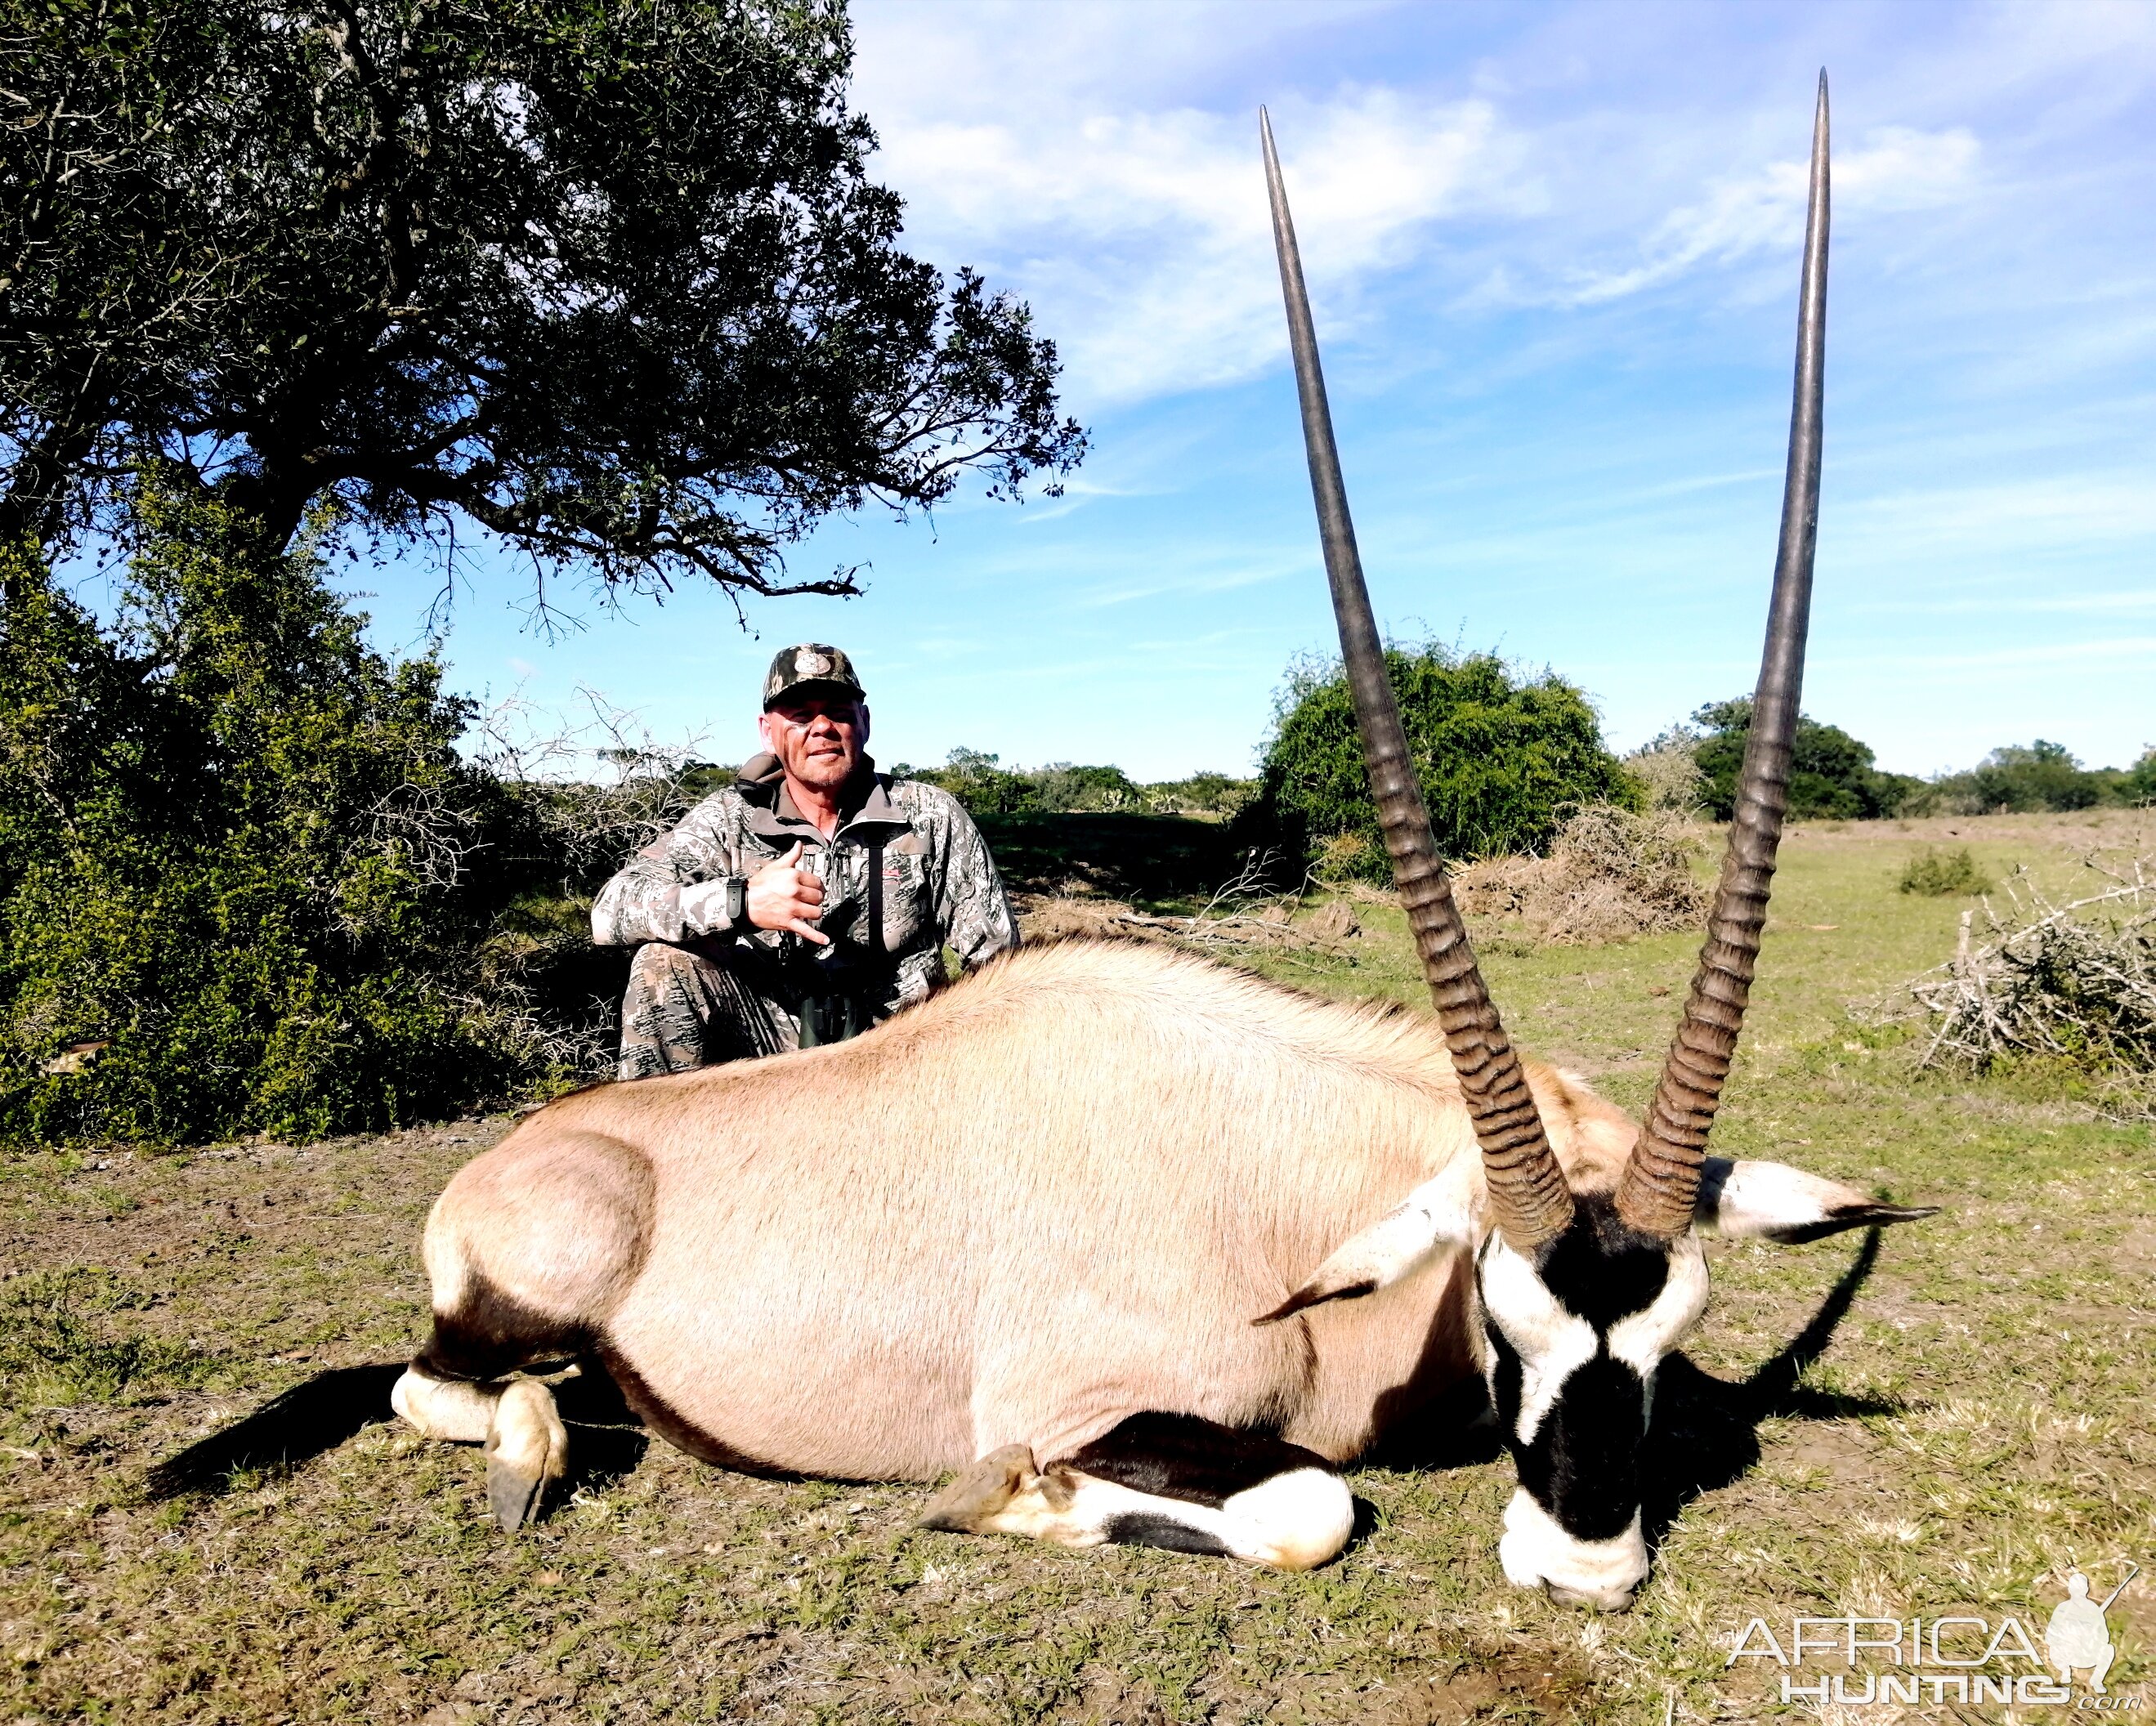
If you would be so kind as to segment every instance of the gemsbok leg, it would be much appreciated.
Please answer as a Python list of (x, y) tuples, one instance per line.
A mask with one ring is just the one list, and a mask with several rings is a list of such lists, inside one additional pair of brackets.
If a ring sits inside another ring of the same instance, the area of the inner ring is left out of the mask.
[(429, 1220), (423, 1250), (433, 1292), (434, 1336), (392, 1394), (396, 1410), (426, 1436), (485, 1445), (489, 1503), (498, 1523), (512, 1533), (537, 1514), (547, 1491), (565, 1474), (567, 1436), (548, 1385), (516, 1374), (536, 1365), (591, 1359), (603, 1334), (604, 1320), (640, 1269), (649, 1238), (652, 1174), (644, 1154), (605, 1135), (571, 1131), (508, 1141), (468, 1163), (447, 1187)]
[(1006, 1446), (975, 1461), (931, 1503), (921, 1519), (922, 1527), (957, 1533), (1019, 1534), (1079, 1549), (1108, 1543), (1140, 1544), (1235, 1558), (1271, 1569), (1302, 1571), (1326, 1562), (1346, 1544), (1355, 1520), (1352, 1494), (1331, 1465), (1316, 1453), (1271, 1436), (1241, 1431), (1190, 1415), (1147, 1413), (1130, 1417), (1098, 1441), (1040, 1469), (1026, 1446)]
[(536, 1516), (547, 1491), (562, 1478), (567, 1464), (567, 1434), (548, 1384), (523, 1377), (479, 1384), (440, 1378), (427, 1371), (424, 1358), (405, 1371), (392, 1391), (392, 1407), (423, 1436), (447, 1441), (483, 1444), (487, 1461), (487, 1487), (490, 1510), (503, 1529), (512, 1533)]

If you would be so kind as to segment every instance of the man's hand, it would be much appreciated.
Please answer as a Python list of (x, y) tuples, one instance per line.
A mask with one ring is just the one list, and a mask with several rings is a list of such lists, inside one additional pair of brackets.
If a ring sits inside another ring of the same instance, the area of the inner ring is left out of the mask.
[(752, 926), (767, 930), (792, 931), (818, 944), (829, 944), (829, 937), (814, 926), (822, 913), (823, 884), (814, 874), (798, 867), (804, 845), (798, 840), (788, 855), (771, 863), (748, 878), (747, 897), (748, 917)]

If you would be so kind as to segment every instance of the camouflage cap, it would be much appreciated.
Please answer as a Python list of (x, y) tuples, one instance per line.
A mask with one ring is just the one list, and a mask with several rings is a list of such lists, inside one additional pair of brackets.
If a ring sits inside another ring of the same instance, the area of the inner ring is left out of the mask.
[(763, 706), (766, 711), (787, 693), (807, 685), (827, 686), (848, 691), (859, 700), (866, 698), (849, 656), (841, 650), (826, 644), (806, 643), (781, 650), (773, 659), (765, 681)]

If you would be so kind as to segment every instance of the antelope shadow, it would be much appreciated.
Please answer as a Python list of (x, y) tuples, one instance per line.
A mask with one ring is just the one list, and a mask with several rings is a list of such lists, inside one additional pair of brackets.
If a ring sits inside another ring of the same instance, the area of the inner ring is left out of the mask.
[[(153, 1502), (193, 1493), (219, 1497), (261, 1472), (289, 1472), (336, 1447), (371, 1425), (395, 1419), (389, 1394), (408, 1363), (399, 1360), (329, 1369), (274, 1397), (253, 1412), (153, 1465), (143, 1477), (144, 1494)], [(588, 1367), (581, 1374), (554, 1382), (557, 1405), (565, 1422), (576, 1429), (564, 1490), (603, 1487), (634, 1471), (649, 1447), (649, 1436), (605, 1373)]]
[(1805, 1384), (1802, 1376), (1825, 1353), (1876, 1264), (1883, 1230), (1867, 1229), (1861, 1247), (1806, 1325), (1784, 1348), (1741, 1381), (1725, 1380), (1705, 1371), (1681, 1353), (1665, 1359), (1656, 1382), (1656, 1401), (1643, 1474), (1642, 1528), (1650, 1550), (1656, 1550), (1683, 1508), (1704, 1494), (1731, 1485), (1748, 1474), (1760, 1461), (1759, 1425), (1773, 1418), (1832, 1421), (1898, 1413), (1906, 1405), (1894, 1399), (1837, 1392)]

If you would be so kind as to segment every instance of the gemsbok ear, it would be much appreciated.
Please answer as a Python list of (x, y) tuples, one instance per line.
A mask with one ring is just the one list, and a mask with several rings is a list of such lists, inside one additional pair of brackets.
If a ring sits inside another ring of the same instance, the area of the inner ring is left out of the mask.
[(1902, 1207), (1876, 1203), (1854, 1189), (1778, 1162), (1707, 1158), (1696, 1203), (1695, 1220), (1700, 1229), (1734, 1239), (1763, 1238), (1781, 1244), (1801, 1244), (1849, 1229), (1920, 1220), (1937, 1214), (1938, 1207)]
[(1278, 1307), (1251, 1321), (1255, 1325), (1271, 1324), (1325, 1302), (1363, 1297), (1400, 1281), (1442, 1251), (1471, 1244), (1477, 1231), (1476, 1199), (1481, 1190), (1472, 1158), (1456, 1158), (1446, 1172), (1414, 1189), (1403, 1204), (1349, 1238)]

